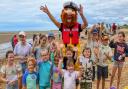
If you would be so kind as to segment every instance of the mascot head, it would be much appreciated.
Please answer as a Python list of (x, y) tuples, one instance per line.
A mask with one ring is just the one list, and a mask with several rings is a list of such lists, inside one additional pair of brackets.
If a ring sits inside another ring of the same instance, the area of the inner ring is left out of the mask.
[(74, 3), (70, 1), (71, 2), (68, 2), (64, 3), (63, 7), (65, 8), (62, 10), (61, 17), (62, 22), (65, 26), (70, 28), (74, 26), (74, 25), (77, 21), (77, 16), (78, 6)]

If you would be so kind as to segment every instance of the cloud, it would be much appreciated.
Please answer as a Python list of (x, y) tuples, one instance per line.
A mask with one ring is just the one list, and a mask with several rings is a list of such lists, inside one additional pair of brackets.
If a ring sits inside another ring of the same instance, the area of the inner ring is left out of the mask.
[[(0, 23), (8, 24), (11, 23), (12, 27), (17, 27), (16, 24), (17, 23), (22, 25), (17, 25), (19, 26), (19, 30), (21, 28), (28, 29), (25, 27), (30, 27), (31, 25), (29, 24), (32, 24), (33, 29), (34, 27), (38, 29), (38, 26), (43, 29), (49, 29), (54, 28), (52, 29), (57, 29), (55, 25), (51, 22), (47, 15), (39, 10), (40, 6), (46, 4), (51, 12), (58, 21), (61, 22), (60, 15), (61, 11), (63, 7), (63, 3), (69, 0), (17, 0), (0, 0)], [(89, 24), (93, 24), (102, 21), (109, 23), (115, 22), (120, 23), (128, 23), (128, 16), (127, 18), (128, 12), (128, 8), (127, 6), (128, 0), (85, 0), (70, 0), (75, 2), (79, 5), (80, 4), (82, 4), (84, 8), (84, 14), (87, 18)], [(4, 26), (4, 27), (0, 25), (0, 29), (5, 29), (8, 27), (9, 30), (10, 28), (9, 29), (10, 26), (8, 25)], [(78, 21), (81, 23), (82, 23), (82, 21), (80, 17), (79, 17)], [(24, 22), (27, 25), (23, 25)]]

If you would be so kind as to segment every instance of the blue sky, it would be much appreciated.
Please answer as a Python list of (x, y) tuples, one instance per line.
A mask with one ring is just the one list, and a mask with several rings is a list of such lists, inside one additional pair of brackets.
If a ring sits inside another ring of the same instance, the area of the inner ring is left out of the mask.
[[(0, 0), (0, 32), (11, 31), (18, 31), (22, 30), (26, 31), (31, 30), (35, 30), (33, 31), (39, 30), (43, 31), (44, 30), (48, 30), (57, 29), (55, 25), (51, 22), (46, 14), (40, 11), (40, 9), (39, 9), (41, 5), (45, 5), (46, 4), (51, 12), (58, 21), (61, 21), (60, 16), (61, 11), (63, 7), (63, 3), (69, 0)], [(100, 22), (105, 21), (103, 22), (109, 23), (116, 22), (120, 24), (128, 23), (128, 5), (127, 7), (128, 0), (71, 0), (72, 1), (76, 2), (78, 5), (81, 4), (83, 5), (84, 9), (84, 14), (87, 18), (89, 25), (96, 23), (100, 21)], [(80, 16), (79, 16), (78, 20), (81, 24), (82, 22)]]

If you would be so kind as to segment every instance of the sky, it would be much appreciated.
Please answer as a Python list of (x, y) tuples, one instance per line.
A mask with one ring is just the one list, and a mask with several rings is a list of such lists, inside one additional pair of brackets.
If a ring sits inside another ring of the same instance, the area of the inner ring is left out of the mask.
[[(40, 6), (42, 6), (46, 4), (53, 15), (59, 22), (61, 22), (61, 18), (60, 17), (61, 11), (63, 8), (63, 3), (70, 0), (0, 0), (0, 32), (17, 31), (39, 31), (50, 30), (54, 30), (58, 29), (52, 22), (48, 17), (46, 14), (41, 11), (40, 10)], [(119, 24), (127, 24), (128, 22), (128, 8), (127, 3), (128, 5), (128, 0), (71, 0), (69, 1), (74, 1), (77, 5), (81, 4), (84, 8), (84, 14), (86, 17), (88, 21), (89, 26), (98, 22), (112, 23), (115, 22)], [(82, 23), (80, 16), (78, 16), (78, 22)]]

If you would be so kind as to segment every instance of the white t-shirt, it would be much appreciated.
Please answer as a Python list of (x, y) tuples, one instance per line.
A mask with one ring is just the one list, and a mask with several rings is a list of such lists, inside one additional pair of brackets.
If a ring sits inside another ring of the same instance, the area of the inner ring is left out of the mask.
[(63, 70), (64, 82), (64, 89), (76, 89), (76, 80), (78, 77), (79, 72), (75, 71), (74, 70), (71, 74), (69, 71), (63, 69), (62, 72)]
[[(17, 43), (14, 49), (14, 54), (18, 56), (22, 56), (25, 57), (30, 55), (31, 53), (31, 48), (32, 48), (30, 44), (28, 43), (25, 44), (27, 45), (22, 45), (20, 41), (18, 44)], [(21, 62), (25, 60), (21, 59), (20, 62), (21, 60)]]
[(30, 44), (28, 43), (25, 44), (27, 45), (22, 45), (20, 41), (18, 44), (17, 43), (14, 49), (14, 54), (20, 56), (24, 56), (25, 57), (30, 55), (31, 53), (31, 48), (32, 48)]
[(110, 58), (112, 55), (112, 51), (110, 47), (108, 46), (101, 45), (99, 48), (99, 59), (97, 64), (101, 66), (107, 66), (108, 64), (108, 60), (105, 54), (107, 54)]

